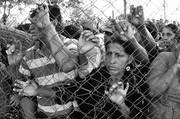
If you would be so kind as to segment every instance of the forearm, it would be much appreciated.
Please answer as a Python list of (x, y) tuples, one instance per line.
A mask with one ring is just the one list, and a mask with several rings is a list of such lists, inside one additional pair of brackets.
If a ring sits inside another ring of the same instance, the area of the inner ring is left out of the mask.
[(36, 91), (37, 92), (37, 96), (43, 97), (47, 97), (54, 98), (56, 97), (56, 92), (50, 88), (43, 87), (39, 87)]
[(140, 39), (140, 44), (145, 48), (148, 53), (150, 60), (152, 61), (158, 53), (159, 51), (156, 43), (154, 39), (150, 33), (147, 29), (146, 26), (142, 25), (143, 26), (138, 27), (138, 32), (140, 33), (141, 41)]
[[(62, 67), (65, 61), (70, 61), (70, 63), (68, 63), (72, 66), (68, 66), (71, 68), (68, 71), (74, 68), (74, 65), (76, 61), (75, 61), (73, 57), (75, 56), (65, 47), (64, 46), (63, 41), (63, 37), (60, 36), (60, 38), (57, 32), (56, 31), (55, 27), (51, 24), (46, 28), (45, 29), (44, 34), (45, 34), (49, 43), (50, 43), (51, 51), (55, 58), (60, 68), (61, 67)], [(71, 59), (71, 60), (68, 59), (72, 58)]]
[(131, 39), (132, 50), (135, 51), (133, 53), (133, 57), (134, 57), (136, 61), (138, 61), (143, 64), (147, 64), (149, 61), (147, 53), (145, 49), (139, 44), (135, 38)]
[(154, 39), (148, 30), (145, 25), (142, 25), (137, 28), (137, 29), (140, 34), (140, 35), (142, 39), (141, 40), (143, 41), (139, 41), (148, 48), (152, 48), (152, 47), (156, 46), (156, 43)]
[(128, 106), (127, 107), (125, 103), (122, 103), (117, 105), (119, 106), (123, 116), (126, 117), (128, 117), (130, 112), (130, 110)]

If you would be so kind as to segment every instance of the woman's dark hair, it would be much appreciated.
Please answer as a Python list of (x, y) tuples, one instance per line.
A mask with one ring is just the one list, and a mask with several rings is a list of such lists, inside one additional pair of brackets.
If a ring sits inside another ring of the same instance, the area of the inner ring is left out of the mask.
[(178, 27), (174, 24), (169, 24), (163, 27), (165, 28), (169, 28), (173, 31), (172, 32), (176, 34), (178, 31)]
[(120, 38), (122, 37), (115, 35), (117, 36), (113, 36), (112, 35), (111, 40), (107, 41), (105, 44), (105, 48), (107, 49), (109, 44), (112, 43), (116, 43), (120, 45), (124, 48), (125, 53), (129, 54), (127, 55), (132, 55), (136, 49), (133, 44), (129, 41), (124, 41)]
[(179, 29), (176, 33), (175, 38), (177, 42), (178, 45), (180, 42), (180, 31)]

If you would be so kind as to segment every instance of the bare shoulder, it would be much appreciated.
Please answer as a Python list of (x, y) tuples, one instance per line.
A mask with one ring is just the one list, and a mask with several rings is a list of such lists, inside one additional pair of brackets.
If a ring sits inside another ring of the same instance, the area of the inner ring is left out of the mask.
[(159, 59), (164, 60), (174, 60), (175, 58), (175, 54), (172, 52), (162, 52), (154, 59), (157, 60), (155, 59), (161, 60)]

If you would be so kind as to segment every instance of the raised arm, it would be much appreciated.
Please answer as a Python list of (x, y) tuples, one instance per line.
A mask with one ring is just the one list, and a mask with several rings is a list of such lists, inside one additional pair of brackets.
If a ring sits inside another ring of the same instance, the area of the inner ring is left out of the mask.
[(148, 64), (149, 62), (148, 55), (146, 51), (137, 41), (135, 37), (131, 39), (131, 43), (130, 43), (132, 47), (132, 48), (134, 51), (133, 56), (136, 62), (143, 64)]
[[(137, 6), (139, 7), (135, 8), (132, 6), (131, 5), (130, 12), (131, 12), (129, 18), (130, 16), (129, 20), (136, 28), (137, 29), (137, 33), (136, 37), (141, 45), (145, 48), (149, 56), (150, 61), (152, 62), (157, 55), (158, 55), (159, 51), (156, 43), (154, 39), (148, 30), (145, 25), (144, 15), (143, 8), (142, 6)], [(139, 36), (141, 37), (138, 37)]]
[(129, 44), (132, 49), (132, 51), (135, 51), (132, 54), (136, 62), (137, 61), (139, 62), (137, 63), (146, 64), (149, 62), (148, 56), (146, 51), (137, 41), (137, 40), (134, 35), (135, 35), (131, 25), (128, 21), (123, 21), (118, 24), (114, 21), (112, 21), (115, 27), (115, 29), (116, 31), (114, 32), (119, 32), (115, 34), (118, 34), (121, 38), (123, 40), (129, 42)]
[(44, 35), (47, 40), (47, 41), (50, 45), (52, 55), (53, 55), (56, 60), (58, 64), (61, 68), (63, 72), (68, 72), (75, 68), (75, 65), (77, 61), (77, 57), (73, 54), (65, 47), (64, 46), (63, 41), (64, 39), (61, 35), (60, 38), (56, 30), (54, 25), (50, 22), (49, 16), (49, 12), (47, 6), (39, 6), (37, 10), (37, 14), (32, 18), (30, 18), (30, 21), (38, 28), (39, 32), (40, 32)]

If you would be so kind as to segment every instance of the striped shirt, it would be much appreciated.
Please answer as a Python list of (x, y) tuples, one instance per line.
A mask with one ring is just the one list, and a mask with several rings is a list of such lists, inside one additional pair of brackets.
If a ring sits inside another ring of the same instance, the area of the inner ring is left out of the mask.
[[(54, 58), (51, 55), (49, 58), (43, 55), (42, 54), (39, 50), (35, 51), (32, 46), (32, 48), (28, 49), (29, 53), (23, 58), (24, 61), (22, 62), (25, 62), (20, 65), (19, 72), (20, 72), (25, 75), (29, 76), (33, 75), (33, 78), (34, 76), (36, 82), (41, 86), (45, 86), (52, 87), (52, 88), (58, 84), (57, 82), (61, 82), (66, 80), (67, 79), (73, 79), (75, 78), (77, 73), (75, 72), (78, 70), (73, 70), (67, 73), (61, 72), (60, 71), (56, 63)], [(76, 101), (70, 102), (65, 103), (67, 104), (62, 105), (56, 104), (53, 99), (38, 97), (38, 107), (43, 111), (49, 114), (50, 113), (51, 114), (59, 112), (60, 113), (65, 110), (68, 110), (71, 106), (77, 107)], [(87, 63), (88, 64), (80, 66), (79, 72), (83, 73), (86, 75), (90, 73), (93, 69), (98, 68), (99, 65), (101, 60), (101, 51), (99, 47), (97, 46), (96, 46), (90, 50), (84, 54), (82, 54), (86, 57)], [(74, 54), (79, 54), (78, 51), (78, 43), (76, 40), (72, 39), (67, 39), (64, 41), (64, 45)], [(79, 58), (79, 60), (84, 60), (81, 58)]]
[[(47, 57), (41, 54), (40, 50), (34, 50), (33, 47), (29, 49), (28, 48), (28, 52), (26, 56), (25, 55), (19, 69), (19, 72), (27, 76), (33, 76), (36, 82), (41, 86), (47, 86), (52, 88), (55, 86), (57, 86), (57, 82), (59, 82), (63, 81), (67, 79), (74, 79), (74, 75), (75, 76), (73, 71), (68, 73), (60, 72), (60, 71), (56, 63), (54, 58), (50, 55), (50, 57)], [(50, 98), (40, 97), (38, 97), (38, 108), (45, 113), (49, 115), (49, 114), (53, 115), (58, 113), (61, 114), (67, 113), (68, 110), (72, 107), (74, 103), (72, 102), (68, 102), (62, 105), (56, 104), (55, 100)]]

